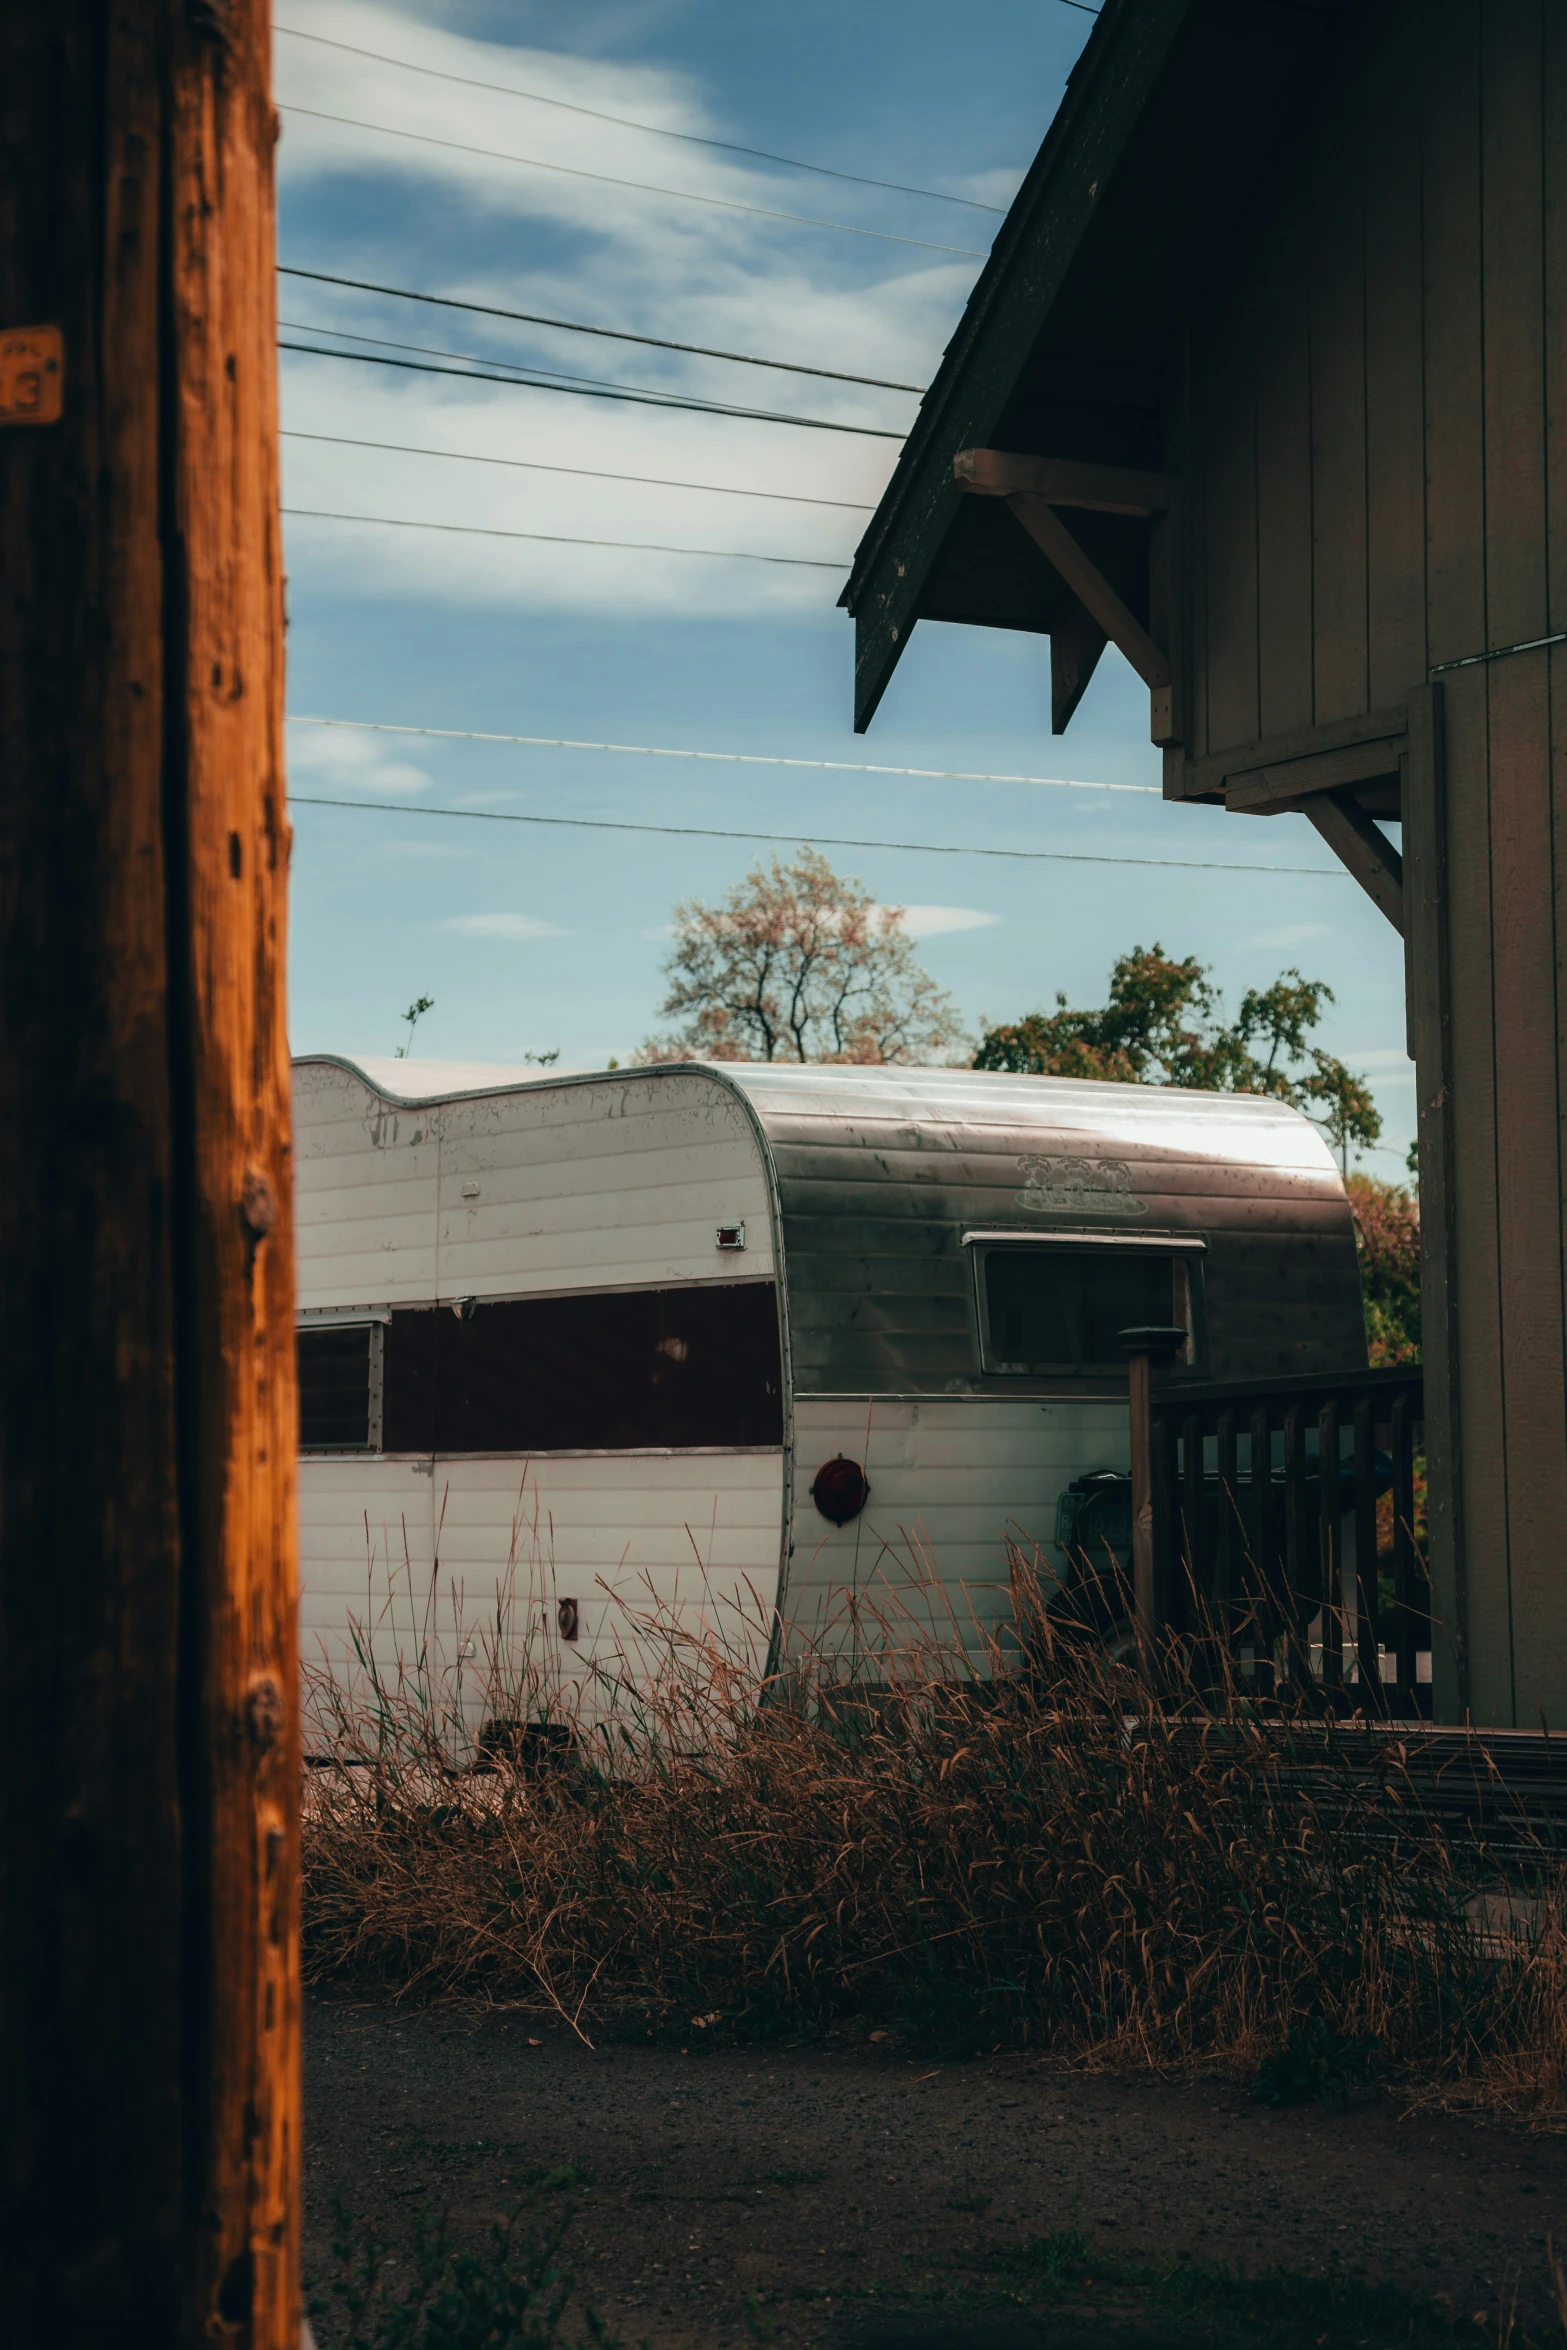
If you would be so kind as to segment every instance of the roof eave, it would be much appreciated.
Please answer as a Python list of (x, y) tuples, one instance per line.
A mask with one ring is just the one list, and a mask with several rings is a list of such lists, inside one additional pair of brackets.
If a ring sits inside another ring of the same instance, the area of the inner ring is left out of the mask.
[(953, 478), (953, 459), (962, 448), (987, 445), (1106, 190), (1134, 135), (1193, 0), (1107, 0), (1040, 151), (1008, 213), (861, 545), (840, 601), (856, 621), (855, 731), (867, 730), (919, 612), (922, 591), (962, 498)]

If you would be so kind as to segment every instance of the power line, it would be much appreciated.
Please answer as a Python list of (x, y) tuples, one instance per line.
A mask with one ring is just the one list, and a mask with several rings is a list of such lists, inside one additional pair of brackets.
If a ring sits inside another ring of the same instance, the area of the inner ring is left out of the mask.
[(279, 437), (326, 444), (519, 469), (647, 486), (667, 487), (706, 494), (716, 494), (816, 506), (863, 513), (875, 511), (868, 503), (811, 497), (800, 493), (782, 493), (724, 485), (698, 483), (666, 477), (646, 477), (624, 473), (399, 444), (285, 428)]
[(1005, 785), (1033, 785), (1161, 797), (1160, 787), (1029, 775), (930, 770), (902, 766), (701, 749), (661, 747), (407, 725), (301, 714), (288, 718), (291, 725), (528, 747), (537, 747), (776, 768)]
[[(778, 845), (804, 845), (798, 832), (781, 833), (535, 815), (491, 810), (474, 810), (289, 794), (289, 804), (443, 818), (672, 837), (696, 837)], [(1129, 857), (1083, 852), (1055, 852), (989, 847), (970, 844), (931, 844), (817, 835), (810, 836), (808, 845), (1022, 861), (1068, 862), (1171, 869), (1302, 875), (1338, 879), (1347, 878), (1347, 869)]]
[[(657, 397), (697, 400), (700, 395), (663, 395), (653, 387), (627, 385), (619, 379), (590, 378), (575, 372), (551, 369), (534, 362), (514, 362), (482, 355), (453, 353), (440, 347), (418, 346), (396, 339), (368, 335), (360, 331), (279, 319), (278, 325), (281, 332), (300, 333), (326, 332), (337, 340), (427, 358), (459, 361), (478, 366), (491, 366), (512, 371), (521, 380), (536, 380), (542, 388), (585, 386), (602, 392), (635, 392)], [(719, 413), (731, 413), (777, 421), (792, 421), (789, 412), (751, 411), (733, 403), (702, 401), (702, 405)]]
[(801, 363), (784, 362), (620, 330), (400, 288), (287, 265), (278, 265), (278, 274), (519, 323), (535, 325), (733, 363), (923, 396), (925, 388)]
[[(1005, 208), (957, 195), (884, 180), (806, 162), (742, 144), (645, 123), (534, 92), (443, 71), (277, 24), (273, 31), (456, 85), (502, 94), (680, 142), (741, 155), (857, 185), (937, 200), (993, 214), (1004, 214)], [(1081, 5), (1083, 0), (1069, 0), (1069, 4)]]
[(520, 155), (341, 116), (290, 102), (280, 110), (302, 117), (481, 157), (652, 195), (792, 224), (807, 226), (960, 257), (984, 259), (987, 254), (976, 249), (959, 248), (864, 227), (828, 221), (812, 216), (801, 216), (740, 201), (674, 189)]
[(287, 517), (432, 531), (453, 535), (470, 535), (553, 544), (751, 561), (779, 566), (819, 568), (841, 573), (848, 568), (847, 559), (813, 559), (729, 549), (717, 550), (649, 542), (635, 542), (586, 537), (573, 534), (554, 534), (297, 508), (285, 506), (279, 510)]
[[(458, 367), (409, 358), (395, 358), (374, 351), (338, 350), (318, 345), (280, 340), (279, 350), (340, 360), (440, 375), (464, 381), (481, 381), (650, 406), (688, 413), (757, 421), (901, 441), (907, 436), (896, 430), (752, 409), (680, 395), (654, 393), (639, 388), (618, 388), (584, 379), (493, 372), (480, 363)], [(289, 329), (293, 331), (336, 331)]]

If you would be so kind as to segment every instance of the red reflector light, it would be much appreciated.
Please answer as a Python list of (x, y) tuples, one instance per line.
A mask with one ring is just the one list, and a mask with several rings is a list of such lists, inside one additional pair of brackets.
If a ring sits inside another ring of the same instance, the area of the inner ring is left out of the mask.
[(812, 1498), (819, 1512), (832, 1523), (841, 1526), (851, 1521), (863, 1508), (868, 1497), (869, 1487), (863, 1468), (858, 1463), (840, 1455), (827, 1462), (818, 1470), (811, 1489)]

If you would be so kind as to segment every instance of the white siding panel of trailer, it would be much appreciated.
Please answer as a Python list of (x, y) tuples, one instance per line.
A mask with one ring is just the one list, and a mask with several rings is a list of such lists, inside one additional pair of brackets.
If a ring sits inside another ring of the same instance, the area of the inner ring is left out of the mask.
[(355, 1646), (367, 1645), (380, 1672), (395, 1674), (399, 1658), (412, 1665), (431, 1626), (434, 1551), (433, 1482), (428, 1467), (404, 1459), (306, 1456), (298, 1466), (300, 1577), (299, 1624), (301, 1666), (308, 1686), (318, 1674), (328, 1671), (341, 1690), (353, 1692), (361, 1681)]
[[(772, 1272), (769, 1192), (758, 1140), (740, 1101), (700, 1075), (682, 1075), (567, 1085), (450, 1104), (442, 1108), (438, 1296), (516, 1295), (539, 1291), (765, 1277)], [(717, 1226), (745, 1222), (744, 1252), (720, 1252), (716, 1245)]]
[[(976, 1654), (1012, 1618), (1007, 1543), (1038, 1550), (1046, 1572), (1057, 1563), (1053, 1543), (1057, 1497), (1073, 1478), (1096, 1468), (1125, 1469), (1129, 1455), (1126, 1404), (995, 1399), (877, 1399), (796, 1399), (793, 1546), (783, 1604), (792, 1651), (817, 1640), (841, 1645), (850, 1593), (891, 1622), (924, 1627)], [(838, 1529), (818, 1514), (810, 1490), (819, 1466), (839, 1452), (863, 1464), (871, 1491), (861, 1517)]]
[[(530, 1085), (511, 1092), (405, 1108), (387, 1104), (345, 1069), (305, 1062), (295, 1072), (299, 1308), (426, 1302), (450, 1296), (516, 1296), (538, 1291), (770, 1277), (773, 1269), (769, 1189), (756, 1133), (734, 1093), (698, 1074)], [(719, 1252), (716, 1229), (742, 1221), (747, 1231), (744, 1252)]]
[[(498, 1610), (538, 1626), (548, 1618), (547, 1638), (563, 1671), (577, 1676), (614, 1661), (618, 1646), (637, 1643), (638, 1625), (679, 1620), (693, 1636), (706, 1625), (726, 1638), (740, 1638), (746, 1627), (766, 1626), (776, 1601), (782, 1520), (782, 1454), (771, 1449), (747, 1452), (544, 1455), (525, 1463), (502, 1457), (437, 1458), (435, 1476), (441, 1586), (472, 1627), (495, 1623)], [(580, 1634), (575, 1643), (559, 1642), (554, 1607), (567, 1596), (578, 1602)]]
[[(782, 1454), (776, 1450), (704, 1454), (546, 1455), (527, 1463), (499, 1456), (437, 1459), (432, 1473), (406, 1461), (305, 1460), (301, 1465), (301, 1654), (309, 1674), (329, 1670), (341, 1690), (368, 1694), (355, 1636), (388, 1682), (419, 1665), (428, 1689), (475, 1732), (486, 1713), (537, 1715), (542, 1693), (586, 1683), (586, 1714), (602, 1711), (594, 1676), (630, 1667), (646, 1683), (676, 1626), (690, 1644), (713, 1639), (754, 1681), (765, 1665), (778, 1584), (782, 1507)], [(579, 1639), (569, 1644), (559, 1637), (555, 1607), (567, 1596), (579, 1604)]]
[(297, 1301), (300, 1309), (427, 1301), (435, 1297), (438, 1163), (437, 1116), (431, 1109), (393, 1110), (346, 1070), (308, 1062), (294, 1071), (295, 1212)]

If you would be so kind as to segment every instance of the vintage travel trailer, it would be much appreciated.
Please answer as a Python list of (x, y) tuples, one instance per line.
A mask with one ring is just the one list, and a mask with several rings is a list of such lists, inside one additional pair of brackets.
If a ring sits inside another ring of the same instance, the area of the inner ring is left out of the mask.
[(635, 1649), (638, 1616), (712, 1628), (759, 1673), (802, 1640), (845, 1636), (845, 1596), (902, 1588), (901, 1603), (935, 1609), (978, 1660), (1009, 1620), (1009, 1544), (1053, 1562), (1059, 1500), (1077, 1477), (1127, 1464), (1125, 1326), (1178, 1323), (1188, 1334), (1175, 1379), (1307, 1373), (1365, 1359), (1350, 1210), (1331, 1153), (1306, 1119), (1266, 1099), (937, 1069), (682, 1063), (595, 1075), (312, 1056), (295, 1066), (300, 1366), (302, 1645), (307, 1660), (343, 1667), (366, 1639), (386, 1666), (435, 1623), (446, 1654), (478, 1651), (501, 1610), (510, 1636), (542, 1644), (567, 1684)]

